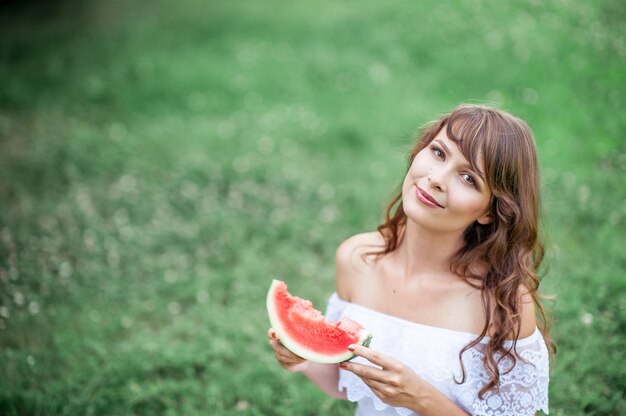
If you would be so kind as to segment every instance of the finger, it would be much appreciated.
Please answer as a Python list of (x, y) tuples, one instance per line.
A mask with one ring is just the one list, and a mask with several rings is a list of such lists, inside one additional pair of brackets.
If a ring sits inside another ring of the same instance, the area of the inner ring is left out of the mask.
[(306, 360), (301, 359), (297, 357), (288, 356), (284, 356), (279, 353), (275, 352), (275, 357), (281, 366), (286, 367), (298, 364), (300, 364)]
[(371, 378), (359, 376), (359, 377), (374, 393), (379, 398), (384, 401), (389, 398), (395, 395), (398, 390), (394, 387), (389, 385), (387, 381), (381, 381)]
[(350, 345), (348, 348), (357, 356), (363, 357), (372, 363), (378, 365), (383, 368), (390, 368), (395, 367), (396, 362), (397, 361), (377, 351), (370, 348), (359, 345)]
[(270, 338), (269, 343), (274, 350), (275, 351), (280, 353), (283, 355), (289, 355), (292, 353), (278, 340), (271, 339)]
[(278, 337), (276, 331), (272, 328), (271, 327), (268, 331), (267, 336), (268, 334), (268, 338), (276, 340), (278, 340)]
[(279, 360), (283, 361), (287, 361), (297, 363), (304, 361), (305, 359), (295, 354), (288, 349), (279, 341), (274, 340), (270, 340), (269, 343), (273, 349), (276, 356)]
[(389, 389), (388, 386), (383, 383), (374, 380), (364, 379), (363, 378), (363, 382), (380, 398), (388, 397), (390, 395), (386, 393)]
[(376, 396), (380, 399), (384, 401), (387, 397), (384, 393), (384, 385), (376, 382), (371, 382), (373, 381), (365, 382), (364, 380), (365, 383)]
[(304, 362), (306, 360), (300, 359), (296, 359), (288, 358), (277, 356), (277, 361), (283, 365), (292, 366), (290, 365), (300, 364)]
[(279, 348), (275, 350), (275, 355), (285, 361), (300, 362), (304, 360), (304, 359), (283, 348)]
[(353, 363), (344, 362), (340, 364), (341, 368), (353, 373), (362, 379), (374, 380), (380, 382), (384, 382), (386, 379), (386, 373), (384, 370), (368, 365)]

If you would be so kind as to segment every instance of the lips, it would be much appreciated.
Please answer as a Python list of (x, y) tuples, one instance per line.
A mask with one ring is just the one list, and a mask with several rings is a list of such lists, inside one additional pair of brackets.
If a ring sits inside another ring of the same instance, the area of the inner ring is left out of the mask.
[(420, 187), (416, 185), (416, 193), (418, 200), (424, 204), (425, 205), (435, 208), (435, 207), (439, 208), (443, 208), (443, 206), (437, 202), (437, 200), (421, 188)]

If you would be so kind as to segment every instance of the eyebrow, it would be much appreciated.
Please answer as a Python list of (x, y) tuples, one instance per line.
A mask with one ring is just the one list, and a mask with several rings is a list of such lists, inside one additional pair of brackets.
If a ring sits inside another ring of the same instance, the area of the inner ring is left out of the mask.
[(443, 141), (439, 139), (435, 139), (434, 142), (436, 142), (441, 146), (442, 146), (445, 152), (447, 153), (451, 153), (449, 148), (447, 146)]
[[(476, 173), (483, 182), (485, 182), (484, 173), (483, 175), (482, 171), (477, 168), (473, 168), (469, 163), (464, 165), (464, 167), (471, 171)], [(447, 145), (441, 140), (439, 139), (435, 139), (434, 142), (438, 143), (443, 149), (446, 153), (451, 154), (451, 152)]]

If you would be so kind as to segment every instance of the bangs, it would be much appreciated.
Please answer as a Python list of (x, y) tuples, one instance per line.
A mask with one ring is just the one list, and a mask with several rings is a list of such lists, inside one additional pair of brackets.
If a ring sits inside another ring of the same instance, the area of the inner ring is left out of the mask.
[(485, 170), (484, 166), (487, 160), (485, 148), (492, 139), (488, 133), (489, 129), (487, 125), (487, 114), (480, 112), (469, 113), (460, 111), (451, 114), (445, 126), (447, 135), (450, 140), (456, 144), (463, 155), (468, 161), (472, 169), (477, 172), (481, 172), (486, 180)]

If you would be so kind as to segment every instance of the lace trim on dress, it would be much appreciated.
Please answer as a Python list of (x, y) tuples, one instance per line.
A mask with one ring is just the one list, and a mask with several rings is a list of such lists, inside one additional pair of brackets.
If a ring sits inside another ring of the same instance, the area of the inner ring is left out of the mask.
[[(486, 394), (482, 400), (478, 398), (478, 392), (489, 379), (483, 365), (483, 343), (465, 352), (463, 358), (467, 377), (463, 384), (456, 384), (454, 380), (460, 380), (462, 375), (458, 357), (459, 351), (476, 336), (468, 333), (423, 325), (381, 313), (343, 300), (334, 293), (329, 300), (326, 315), (328, 319), (335, 321), (345, 315), (360, 323), (373, 333), (372, 348), (399, 359), (461, 407), (473, 415), (497, 416), (532, 415), (538, 410), (548, 413), (549, 362), (547, 349), (538, 328), (531, 336), (518, 341), (516, 349), (519, 357), (527, 362), (518, 359), (512, 370), (512, 360), (508, 358), (500, 362), (501, 379), (499, 389)], [(371, 399), (377, 412), (392, 407), (397, 415), (406, 416), (416, 414), (409, 409), (389, 406), (383, 402), (355, 375), (340, 369), (339, 390), (346, 389), (348, 401), (358, 402), (366, 397)], [(353, 361), (369, 364), (366, 360), (356, 357)], [(377, 337), (377, 333), (385, 335)]]

